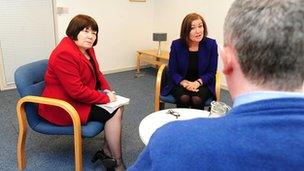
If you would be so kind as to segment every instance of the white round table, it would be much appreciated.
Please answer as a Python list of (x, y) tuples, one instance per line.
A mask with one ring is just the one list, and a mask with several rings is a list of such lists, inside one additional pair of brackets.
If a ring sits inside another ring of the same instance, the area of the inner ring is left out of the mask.
[[(170, 122), (174, 121), (187, 120), (197, 118), (212, 118), (221, 117), (217, 115), (210, 115), (210, 112), (203, 110), (192, 109), (180, 108), (173, 108), (175, 109), (171, 109), (161, 110), (148, 115), (142, 120), (139, 126), (139, 135), (143, 143), (146, 145), (148, 144), (150, 138), (155, 131), (162, 126)], [(177, 119), (175, 115), (168, 114), (168, 110), (172, 110), (177, 113), (181, 115)]]

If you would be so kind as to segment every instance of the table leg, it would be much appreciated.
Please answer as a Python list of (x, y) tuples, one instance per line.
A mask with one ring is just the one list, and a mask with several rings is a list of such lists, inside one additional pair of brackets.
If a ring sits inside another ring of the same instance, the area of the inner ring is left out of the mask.
[(135, 77), (138, 78), (142, 76), (142, 74), (140, 72), (140, 62), (141, 56), (142, 54), (138, 52), (137, 52), (136, 67)]
[(140, 59), (141, 53), (137, 53), (137, 73), (141, 72), (140, 71)]

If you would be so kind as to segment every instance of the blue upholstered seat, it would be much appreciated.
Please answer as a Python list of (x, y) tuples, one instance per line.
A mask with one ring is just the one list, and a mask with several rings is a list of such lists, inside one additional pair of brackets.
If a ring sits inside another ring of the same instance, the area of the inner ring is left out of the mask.
[[(30, 95), (40, 96), (44, 88), (44, 77), (47, 66), (48, 60), (45, 59), (21, 66), (15, 72), (15, 83), (17, 87), (19, 93), (21, 97), (25, 96)], [(44, 120), (38, 115), (38, 104), (26, 104), (25, 109), (26, 107), (26, 114), (28, 123), (32, 129), (36, 131), (44, 134), (57, 135), (73, 135), (73, 126), (57, 126), (48, 122)], [(99, 122), (90, 122), (81, 127), (83, 137), (94, 137), (103, 130), (104, 125)]]
[[(35, 131), (41, 133), (51, 135), (74, 135), (75, 161), (75, 170), (81, 170), (82, 166), (82, 146), (81, 137), (93, 137), (100, 133), (104, 129), (104, 125), (99, 122), (89, 122), (85, 125), (80, 125), (80, 120), (74, 122), (74, 126), (58, 126), (48, 122), (42, 118), (38, 114), (38, 103), (43, 103), (43, 100), (53, 102), (51, 101), (55, 99), (47, 98), (49, 99), (40, 97), (41, 102), (35, 98), (40, 96), (43, 90), (45, 85), (44, 80), (44, 76), (47, 68), (48, 59), (42, 60), (20, 66), (14, 73), (15, 81), (16, 86), (21, 98), (18, 102), (17, 107), (17, 113), (19, 124), (19, 135), (17, 148), (18, 164), (19, 169), (25, 169), (25, 161), (24, 148), (26, 132), (23, 128), (26, 128), (26, 123)], [(62, 100), (62, 103), (66, 103), (76, 114), (74, 115), (78, 118), (78, 114), (76, 110), (70, 105)], [(25, 114), (24, 113), (23, 106), (25, 109)], [(22, 102), (22, 105), (18, 104)], [(23, 119), (25, 118), (27, 122)], [(22, 116), (26, 115), (26, 117)]]
[[(44, 121), (40, 121), (35, 127), (34, 130), (41, 133), (45, 134), (54, 135), (73, 135), (73, 126), (67, 126), (61, 127), (63, 126), (57, 126)], [(103, 130), (103, 124), (99, 123), (101, 122), (89, 122), (84, 126), (81, 127), (81, 130), (82, 136), (88, 138), (96, 136), (99, 133)]]
[(176, 102), (175, 98), (170, 94), (166, 96), (164, 96), (160, 95), (160, 100), (164, 102), (169, 103), (175, 104)]

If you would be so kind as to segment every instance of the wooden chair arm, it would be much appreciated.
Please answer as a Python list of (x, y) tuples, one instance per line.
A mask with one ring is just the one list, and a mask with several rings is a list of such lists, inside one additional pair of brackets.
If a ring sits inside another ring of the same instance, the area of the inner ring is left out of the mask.
[(161, 83), (162, 79), (163, 71), (166, 66), (166, 64), (162, 64), (159, 68), (157, 74), (156, 80), (155, 93), (155, 101), (154, 99), (155, 109), (153, 110), (158, 111), (159, 111), (160, 107), (160, 99)]
[[(25, 111), (25, 103), (29, 102), (33, 103), (44, 104), (55, 106), (57, 106), (63, 109), (69, 114), (72, 119), (73, 124), (74, 136), (75, 161), (77, 163), (76, 166), (75, 170), (82, 170), (82, 153), (81, 148), (82, 150), (81, 128), (81, 124), (80, 119), (78, 113), (73, 106), (69, 104), (69, 103), (62, 100), (37, 96), (26, 96), (18, 100), (16, 109), (17, 111), (17, 115), (19, 126), (19, 130), (22, 134), (19, 134), (19, 139), (23, 139), (24, 138), (23, 134), (25, 133), (27, 129), (27, 121)], [(18, 166), (18, 168), (24, 168), (24, 166)], [(24, 159), (24, 155), (19, 154), (17, 155), (23, 156)], [(23, 144), (21, 148), (25, 148)], [(17, 150), (20, 151), (22, 150)]]
[(216, 100), (219, 101), (220, 101), (221, 95), (221, 73), (218, 71), (217, 70), (216, 77), (216, 91), (215, 89), (216, 93)]
[(36, 96), (26, 96), (18, 100), (17, 107), (18, 120), (26, 121), (25, 120), (26, 115), (20, 115), (22, 110), (24, 110), (24, 103), (31, 102), (31, 103), (44, 104), (55, 106), (57, 106), (63, 109), (69, 114), (72, 119), (74, 128), (74, 132), (78, 132), (78, 130), (81, 130), (81, 124), (80, 119), (78, 113), (73, 106), (69, 104), (69, 103), (62, 100), (51, 98)]

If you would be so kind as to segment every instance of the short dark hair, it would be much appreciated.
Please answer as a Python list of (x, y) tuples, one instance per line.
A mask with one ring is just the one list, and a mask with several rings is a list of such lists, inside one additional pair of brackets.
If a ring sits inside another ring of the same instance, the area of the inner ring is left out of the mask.
[(225, 19), (224, 32), (224, 42), (225, 46), (231, 46), (235, 48), (242, 71), (247, 79), (257, 85), (261, 85), (274, 90), (288, 91), (292, 91), (302, 88), (304, 77), (304, 47), (304, 5), (303, 0), (286, 0), (282, 1), (264, 0), (255, 1), (249, 0), (236, 0), (232, 5)]
[(186, 44), (188, 44), (189, 40), (189, 34), (191, 30), (191, 25), (194, 20), (200, 19), (202, 21), (204, 30), (204, 37), (206, 37), (208, 33), (207, 28), (206, 22), (205, 21), (202, 16), (196, 13), (191, 13), (187, 15), (183, 20), (181, 27), (180, 35), (180, 39)]
[(93, 44), (94, 47), (97, 43), (98, 39), (98, 26), (95, 20), (91, 17), (87, 15), (79, 14), (80, 15), (76, 15), (70, 22), (68, 26), (66, 31), (66, 35), (72, 39), (73, 40), (77, 40), (77, 37), (80, 31), (81, 31), (85, 28), (90, 28), (94, 31), (96, 31), (96, 39)]

